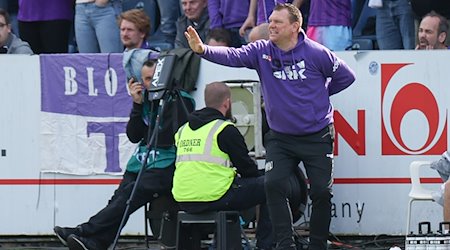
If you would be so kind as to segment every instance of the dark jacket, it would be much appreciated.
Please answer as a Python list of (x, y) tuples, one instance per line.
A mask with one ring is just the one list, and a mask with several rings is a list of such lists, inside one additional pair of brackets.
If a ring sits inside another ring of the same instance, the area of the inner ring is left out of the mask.
[(208, 33), (210, 24), (208, 11), (207, 7), (205, 7), (198, 21), (194, 23), (194, 22), (190, 20), (184, 15), (180, 16), (177, 21), (176, 24), (177, 31), (175, 41), (175, 48), (189, 48), (189, 45), (185, 36), (184, 33), (187, 29), (188, 25), (194, 27), (197, 32), (202, 40), (205, 41)]
[[(247, 148), (245, 143), (244, 138), (236, 127), (232, 125), (227, 125), (218, 135), (218, 145), (221, 150), (229, 155), (232, 164), (237, 170), (241, 177), (246, 178), (259, 176), (255, 162), (249, 157)], [(193, 112), (188, 118), (189, 126), (193, 131), (216, 119), (226, 120), (226, 118), (216, 109), (206, 107), (200, 110)]]
[[(174, 100), (166, 102), (161, 120), (160, 121), (160, 129), (157, 140), (158, 140), (158, 147), (167, 148), (174, 145), (174, 135), (180, 126), (187, 121), (188, 114), (194, 110), (194, 105), (190, 98), (183, 97), (183, 102), (181, 100)], [(143, 138), (145, 142), (148, 142), (148, 136), (153, 133), (153, 127), (159, 104), (159, 100), (155, 100), (150, 103), (146, 100), (146, 104), (138, 104), (133, 102), (133, 106), (127, 126), (126, 133), (129, 139), (133, 143), (139, 143)], [(144, 122), (143, 113), (144, 105), (148, 105), (151, 111), (153, 105), (153, 117), (152, 128), (149, 132), (148, 125)], [(188, 111), (183, 107), (183, 103)]]
[(30, 46), (27, 42), (23, 41), (13, 33), (10, 33), (8, 38), (6, 42), (7, 52), (5, 53), (10, 54), (33, 54), (33, 52)]

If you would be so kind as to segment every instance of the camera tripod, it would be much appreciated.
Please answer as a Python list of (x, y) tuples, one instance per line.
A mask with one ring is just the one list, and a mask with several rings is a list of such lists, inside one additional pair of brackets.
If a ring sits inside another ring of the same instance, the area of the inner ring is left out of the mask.
[[(160, 132), (160, 126), (164, 113), (166, 104), (169, 102), (173, 102), (177, 110), (178, 108), (177, 103), (179, 100), (181, 103), (183, 108), (183, 112), (187, 115), (189, 112), (183, 99), (183, 95), (179, 89), (173, 90), (164, 90), (164, 92), (159, 100), (150, 99), (153, 93), (150, 90), (148, 93), (149, 100), (152, 106), (151, 111), (154, 109), (155, 101), (158, 101), (157, 106), (156, 115), (154, 119), (152, 114), (148, 123), (148, 128), (147, 135), (148, 140), (146, 144), (146, 151), (144, 155), (141, 167), (137, 175), (136, 179), (129, 197), (126, 203), (126, 207), (124, 212), (111, 249), (115, 249), (121, 232), (127, 221), (129, 215), (129, 211), (138, 186), (142, 178), (142, 174), (147, 168), (147, 162), (150, 156), (152, 156), (152, 162), (149, 164), (155, 164), (158, 156), (157, 152), (158, 150), (158, 136)], [(173, 123), (174, 133), (178, 126), (178, 120), (174, 119)], [(178, 110), (177, 111), (175, 115), (177, 117)]]

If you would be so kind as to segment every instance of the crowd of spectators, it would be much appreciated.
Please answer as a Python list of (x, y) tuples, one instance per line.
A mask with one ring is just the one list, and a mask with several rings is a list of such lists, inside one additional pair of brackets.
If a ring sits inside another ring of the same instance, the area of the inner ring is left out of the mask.
[[(276, 3), (291, 2), (300, 8), (305, 21), (302, 27), (310, 38), (335, 51), (357, 49), (352, 40), (355, 36), (354, 27), (359, 25), (367, 35), (371, 35), (372, 41), (368, 49), (415, 49), (418, 43), (418, 25), (424, 16), (433, 11), (448, 19), (450, 15), (450, 2), (435, 0), (380, 0), (377, 7), (368, 11), (370, 0), (39, 0), (0, 0), (0, 8), (9, 13), (7, 29), (18, 38), (29, 44), (34, 54), (47, 53), (121, 53), (126, 47), (122, 42), (119, 20), (122, 13), (135, 9), (143, 11), (148, 17), (150, 29), (145, 39), (146, 47), (159, 51), (188, 46), (183, 33), (188, 26), (193, 26), (203, 40), (207, 40), (209, 33), (221, 34), (226, 43), (234, 48), (259, 39), (269, 39), (268, 18)], [(362, 13), (373, 13), (368, 15)]]

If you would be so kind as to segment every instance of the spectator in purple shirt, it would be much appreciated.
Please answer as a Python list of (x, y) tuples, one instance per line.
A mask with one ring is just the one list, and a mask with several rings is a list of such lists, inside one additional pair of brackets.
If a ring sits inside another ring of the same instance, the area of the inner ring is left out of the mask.
[[(310, 8), (307, 32), (307, 36), (313, 40), (322, 44), (331, 50), (336, 51), (345, 50), (352, 46), (351, 8), (351, 0), (310, 0)], [(301, 0), (302, 3), (305, 0)]]
[(248, 41), (252, 42), (261, 39), (269, 39), (268, 34), (268, 23), (269, 17), (272, 11), (276, 4), (281, 3), (292, 3), (299, 8), (302, 0), (251, 0), (248, 12), (247, 18), (244, 22), (239, 31), (241, 36), (245, 36), (249, 29), (252, 31), (248, 34)]
[(18, 15), (20, 35), (21, 38), (29, 43), (32, 49), (36, 54), (45, 53), (68, 53), (68, 44), (69, 34), (73, 17), (73, 0), (19, 0), (19, 8)]
[(310, 221), (309, 250), (326, 250), (331, 214), (334, 133), (333, 116), (334, 108), (330, 101), (330, 96), (338, 93), (351, 85), (355, 79), (355, 74), (345, 63), (326, 47), (308, 38), (301, 29), (302, 17), (298, 8), (291, 4), (277, 4), (269, 19), (269, 40), (260, 40), (238, 48), (214, 47), (203, 44), (195, 30), (190, 26), (185, 34), (192, 50), (207, 60), (224, 65), (235, 67), (245, 67), (257, 70), (260, 79), (263, 97), (265, 101), (266, 115), (270, 130), (265, 136), (267, 154), (266, 158), (265, 189), (269, 211), (277, 244), (276, 249), (296, 249), (292, 221), (287, 194), (291, 184), (285, 181), (292, 174), (300, 162), (304, 163), (310, 186), (310, 197), (312, 201), (312, 212)]
[(231, 47), (239, 47), (247, 43), (244, 38), (245, 37), (240, 36), (239, 31), (240, 28), (243, 24), (247, 17), (248, 12), (249, 8), (250, 0), (208, 0), (208, 8), (210, 23), (210, 30), (220, 28), (227, 29), (231, 36)]

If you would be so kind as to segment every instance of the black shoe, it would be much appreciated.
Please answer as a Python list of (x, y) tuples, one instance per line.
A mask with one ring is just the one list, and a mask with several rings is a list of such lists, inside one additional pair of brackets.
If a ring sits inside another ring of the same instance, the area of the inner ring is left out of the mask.
[(63, 227), (55, 226), (53, 230), (54, 230), (55, 234), (59, 239), (62, 243), (63, 245), (67, 246), (67, 240), (68, 238), (71, 234), (80, 235), (80, 228), (76, 227), (77, 228)]
[(92, 239), (87, 238), (75, 235), (76, 234), (71, 234), (68, 238), (67, 242), (70, 250), (106, 250), (107, 248), (96, 241)]

